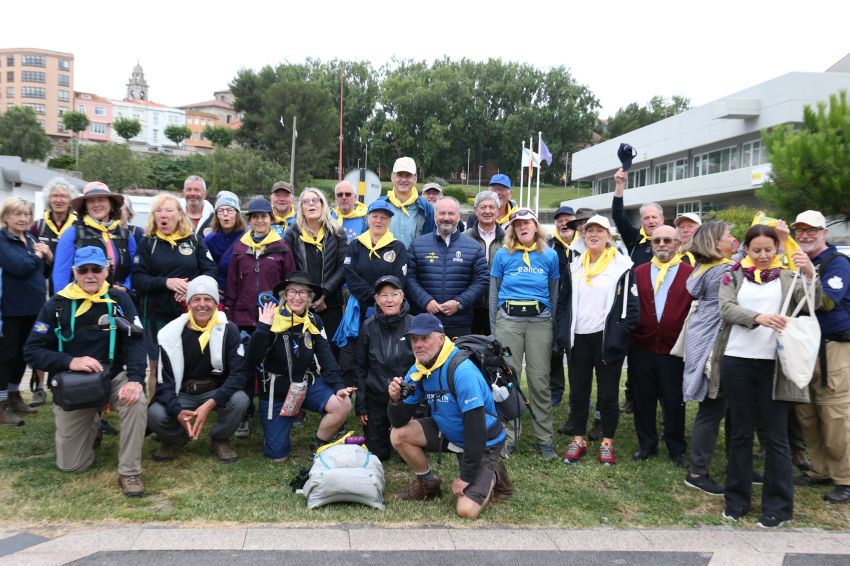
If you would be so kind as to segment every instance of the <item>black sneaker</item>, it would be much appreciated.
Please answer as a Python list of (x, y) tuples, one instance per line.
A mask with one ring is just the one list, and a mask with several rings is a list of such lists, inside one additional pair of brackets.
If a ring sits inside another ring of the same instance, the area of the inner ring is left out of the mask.
[(772, 516), (763, 517), (756, 523), (758, 527), (763, 528), (778, 528), (784, 525), (788, 521)]
[(102, 434), (109, 435), (117, 435), (119, 431), (114, 427), (105, 419), (101, 419), (100, 424), (100, 429)]
[(794, 477), (793, 482), (795, 486), (806, 486), (827, 485), (832, 483), (831, 478), (822, 478), (814, 477), (805, 473)]
[(822, 499), (834, 504), (843, 504), (850, 503), (850, 485), (836, 485), (832, 490), (824, 495)]
[(685, 485), (692, 488), (700, 490), (708, 495), (717, 496), (723, 496), (725, 492), (723, 487), (712, 480), (708, 474), (694, 476), (688, 473), (684, 481)]
[(726, 509), (721, 514), (722, 518), (731, 521), (736, 522), (740, 520), (745, 514), (744, 512), (735, 511)]
[(752, 484), (755, 485), (763, 485), (764, 483), (764, 479), (763, 475), (755, 471), (752, 471)]

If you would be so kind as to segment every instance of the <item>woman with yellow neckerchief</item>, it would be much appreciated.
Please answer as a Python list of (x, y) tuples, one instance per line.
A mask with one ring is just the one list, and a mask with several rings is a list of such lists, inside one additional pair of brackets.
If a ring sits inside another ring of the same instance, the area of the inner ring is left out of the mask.
[(132, 277), (133, 287), (139, 294), (140, 312), (148, 336), (147, 340), (150, 371), (148, 383), (150, 397), (154, 397), (159, 350), (156, 335), (166, 324), (186, 311), (185, 298), (189, 281), (200, 275), (217, 276), (217, 267), (205, 245), (195, 234), (190, 221), (177, 198), (169, 194), (159, 194), (151, 204), (151, 213), (148, 217), (145, 228), (146, 237), (139, 244)]
[(71, 267), (76, 249), (87, 246), (95, 246), (103, 250), (110, 264), (108, 283), (122, 291), (128, 291), (131, 287), (131, 276), (137, 243), (128, 230), (120, 225), (121, 208), (124, 201), (124, 196), (112, 193), (104, 183), (95, 181), (84, 186), (83, 194), (71, 200), (70, 207), (78, 214), (72, 228), (64, 229), (56, 247), (52, 279), (54, 290), (65, 288), (72, 280)]
[(630, 280), (632, 260), (619, 252), (611, 245), (611, 227), (607, 218), (597, 215), (588, 219), (584, 227), (584, 238), (586, 249), (565, 272), (560, 287), (557, 328), (559, 347), (569, 351), (570, 412), (574, 436), (565, 453), (564, 462), (577, 463), (587, 450), (585, 436), (594, 370), (596, 374), (597, 394), (596, 407), (601, 417), (602, 442), (599, 449), (599, 462), (604, 465), (616, 464), (613, 441), (619, 418), (618, 396), (621, 372), (628, 345), (629, 335), (639, 324), (639, 311), (636, 288)]
[[(258, 322), (248, 347), (248, 361), (251, 366), (262, 365), (262, 382), (260, 390), (260, 411), (264, 437), (263, 454), (277, 463), (286, 463), (291, 451), (290, 433), (295, 416), (286, 416), (284, 404), (292, 384), (306, 384), (306, 390), (299, 407), (322, 415), (315, 437), (310, 444), (311, 452), (330, 441), (343, 423), (351, 409), (351, 395), (356, 388), (345, 386), (342, 382), (337, 362), (332, 353), (328, 341), (322, 334), (322, 323), (320, 318), (309, 312), (308, 307), (322, 296), (322, 288), (313, 284), (306, 273), (297, 271), (288, 275), (273, 291), (280, 303), (267, 302), (259, 309)], [(290, 414), (297, 412), (298, 407), (288, 407)]]
[[(78, 191), (67, 181), (61, 177), (54, 177), (42, 189), (44, 201), (44, 212), (42, 218), (33, 222), (29, 229), (30, 233), (40, 241), (48, 246), (54, 256), (60, 238), (74, 223), (77, 219), (77, 215), (70, 206), (70, 200), (78, 195)], [(53, 262), (45, 267), (45, 275), (48, 285), (48, 296), (52, 296), (54, 292), (52, 281)]]

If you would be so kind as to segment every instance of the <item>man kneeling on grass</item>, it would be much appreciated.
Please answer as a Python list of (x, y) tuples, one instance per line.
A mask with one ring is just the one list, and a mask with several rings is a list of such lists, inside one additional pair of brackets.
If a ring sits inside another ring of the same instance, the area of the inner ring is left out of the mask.
[[(478, 368), (468, 359), (455, 368), (453, 389), (448, 384), (450, 361), (460, 352), (446, 336), (440, 320), (428, 312), (412, 318), (408, 332), (416, 362), (404, 378), (394, 377), (390, 383), (388, 412), (392, 426), (391, 443), (416, 474), (416, 479), (407, 491), (395, 494), (401, 500), (424, 500), (442, 496), (440, 481), (431, 471), (425, 452), (448, 450), (456, 453), (460, 464), (460, 477), (452, 482), (452, 492), (457, 498), (456, 511), (459, 517), (476, 518), (491, 499), (502, 499), (512, 492), (511, 482), (500, 454), (505, 441), (505, 433), (499, 420), (490, 388)], [(431, 417), (410, 420), (423, 398), (430, 406)]]
[(152, 458), (156, 461), (172, 461), (189, 439), (198, 440), (209, 415), (214, 409), (218, 411), (218, 422), (210, 429), (211, 451), (223, 462), (232, 463), (239, 457), (229, 442), (247, 409), (250, 400), (243, 389), (249, 371), (240, 337), (240, 329), (217, 309), (219, 291), (216, 279), (202, 274), (189, 282), (187, 292), (189, 312), (180, 316), (161, 329), (158, 334), (160, 349), (158, 384), (154, 400), (148, 410), (148, 426), (159, 438), (161, 445)]

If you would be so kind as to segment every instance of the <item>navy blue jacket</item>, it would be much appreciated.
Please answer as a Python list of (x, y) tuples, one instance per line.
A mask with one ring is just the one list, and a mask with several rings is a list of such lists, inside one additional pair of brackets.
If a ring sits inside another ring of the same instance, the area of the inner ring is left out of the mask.
[(443, 325), (456, 326), (471, 325), (472, 309), (487, 291), (489, 284), (489, 273), (483, 250), (476, 241), (457, 230), (451, 235), (448, 247), (444, 239), (434, 232), (420, 236), (413, 241), (408, 249), (407, 286), (408, 297), (417, 309), (424, 312), (427, 305), (432, 299), (440, 303), (454, 299), (461, 303), (463, 309), (450, 317), (438, 315)]
[(38, 314), (46, 300), (46, 285), (44, 277), (45, 262), (34, 253), (33, 246), (37, 241), (29, 232), (25, 232), (26, 244), (6, 229), (1, 229), (0, 234), (0, 269), (2, 269), (2, 305), (0, 309), (3, 316), (33, 316)]

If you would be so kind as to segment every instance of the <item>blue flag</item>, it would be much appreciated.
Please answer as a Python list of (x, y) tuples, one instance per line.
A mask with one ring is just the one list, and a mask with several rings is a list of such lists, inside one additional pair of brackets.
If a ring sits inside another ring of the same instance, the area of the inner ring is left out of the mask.
[(543, 140), (540, 137), (540, 145), (539, 149), (540, 155), (541, 160), (545, 162), (551, 166), (553, 160), (553, 156)]

